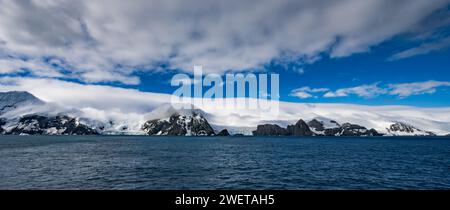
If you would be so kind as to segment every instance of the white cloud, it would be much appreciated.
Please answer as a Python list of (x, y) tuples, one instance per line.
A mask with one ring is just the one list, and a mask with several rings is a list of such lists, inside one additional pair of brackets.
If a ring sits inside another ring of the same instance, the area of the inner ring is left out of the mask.
[(406, 83), (398, 84), (390, 84), (389, 87), (390, 91), (389, 92), (390, 95), (396, 95), (403, 98), (406, 97), (413, 95), (430, 94), (432, 94), (436, 92), (436, 88), (441, 87), (448, 87), (450, 86), (450, 82), (436, 81), (427, 81), (425, 82)]
[(291, 96), (296, 96), (301, 98), (305, 98), (316, 97), (309, 93), (314, 93), (327, 92), (322, 96), (326, 98), (342, 97), (346, 97), (351, 95), (355, 95), (359, 97), (368, 98), (373, 98), (382, 95), (390, 95), (397, 96), (401, 98), (405, 98), (413, 95), (432, 94), (436, 92), (438, 87), (450, 87), (450, 82), (442, 81), (430, 81), (407, 83), (380, 85), (380, 83), (377, 83), (369, 85), (363, 85), (352, 87), (347, 88), (343, 88), (332, 91), (326, 88), (314, 88), (306, 87), (295, 89), (291, 91)]
[(292, 90), (290, 94), (288, 95), (296, 97), (303, 99), (314, 97), (318, 97), (313, 95), (315, 93), (319, 93), (329, 91), (329, 89), (325, 88), (311, 88), (306, 86), (306, 87), (299, 88)]
[(27, 91), (45, 101), (55, 103), (64, 107), (85, 108), (93, 108), (105, 111), (118, 111), (125, 113), (144, 113), (155, 108), (161, 104), (170, 102), (170, 95), (164, 94), (140, 92), (139, 90), (113, 87), (104, 85), (85, 85), (72, 82), (68, 82), (54, 79), (14, 77), (0, 77), (0, 92), (14, 90), (23, 91)]
[(7, 74), (15, 72), (16, 73), (31, 71), (32, 74), (36, 76), (43, 77), (63, 77), (63, 74), (62, 74), (41, 61), (37, 60), (26, 60), (26, 61), (18, 59), (0, 59), (0, 74)]
[(393, 61), (411, 57), (419, 55), (428, 54), (428, 53), (436, 51), (445, 49), (449, 47), (450, 47), (450, 37), (448, 37), (433, 43), (426, 43), (421, 45), (417, 47), (411, 48), (395, 54), (391, 56), (388, 60)]
[(140, 83), (140, 80), (138, 76), (123, 75), (117, 72), (104, 71), (98, 70), (92, 70), (94, 71), (89, 71), (81, 75), (80, 75), (82, 80), (84, 81), (93, 83), (107, 81), (118, 81), (124, 84), (132, 85), (136, 85)]
[(150, 71), (158, 68), (161, 62), (166, 63), (170, 68), (191, 71), (194, 65), (203, 65), (206, 73), (222, 73), (228, 70), (239, 70), (251, 68), (258, 68), (274, 59), (285, 57), (292, 59), (304, 58), (306, 63), (310, 62), (310, 58), (318, 58), (321, 53), (329, 53), (333, 57), (347, 56), (355, 53), (369, 51), (370, 47), (401, 33), (407, 32), (413, 29), (425, 18), (438, 9), (447, 5), (450, 0), (401, 0), (397, 1), (385, 0), (338, 0), (334, 1), (284, 0), (279, 1), (267, 0), (192, 0), (188, 1), (170, 0), (138, 0), (132, 1), (110, 0), (82, 0), (78, 1), (60, 0), (33, 1), (19, 0), (14, 1), (0, 0), (0, 55), (25, 56), (37, 60), (47, 56), (57, 56), (63, 58), (69, 68), (65, 76), (76, 78), (88, 82), (117, 81), (128, 84), (136, 84), (140, 82), (134, 75), (135, 71)]
[(384, 94), (388, 91), (379, 87), (377, 82), (376, 84), (367, 85), (363, 85), (354, 87), (338, 89), (339, 90), (327, 92), (324, 96), (329, 98), (334, 97), (345, 97), (351, 95), (356, 95), (360, 97), (367, 98), (372, 98), (382, 94)]
[(299, 98), (304, 99), (313, 97), (313, 95), (310, 95), (312, 94), (306, 92), (298, 91), (299, 92), (294, 92), (290, 94), (290, 96), (294, 96)]
[(297, 72), (299, 74), (304, 74), (305, 72), (304, 68), (296, 68), (295, 67), (294, 72)]

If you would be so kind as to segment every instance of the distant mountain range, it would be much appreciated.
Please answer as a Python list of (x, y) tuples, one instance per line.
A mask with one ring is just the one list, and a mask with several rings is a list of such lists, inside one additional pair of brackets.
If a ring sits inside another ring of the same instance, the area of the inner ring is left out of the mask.
[[(250, 126), (256, 121), (247, 118), (249, 127), (229, 126), (226, 121), (233, 124), (228, 118), (221, 121), (218, 113), (210, 113), (198, 108), (184, 109), (176, 109), (166, 103), (148, 113), (137, 115), (129, 114), (127, 119), (116, 117), (115, 113), (108, 115), (91, 114), (92, 110), (63, 107), (53, 103), (46, 102), (27, 92), (12, 91), (0, 93), (0, 134), (7, 135), (93, 135), (124, 134), (147, 135), (194, 136), (217, 136), (240, 135), (269, 136), (381, 136), (385, 135), (392, 136), (425, 136), (448, 135), (450, 130), (442, 130), (438, 133), (422, 128), (418, 128), (405, 120), (409, 116), (397, 117), (404, 121), (388, 120), (396, 117), (389, 115), (389, 110), (385, 110), (381, 115), (370, 110), (359, 123), (355, 123), (354, 117), (361, 116), (359, 112), (352, 116), (347, 116), (340, 119), (331, 119), (318, 115), (308, 120), (298, 119), (292, 124), (292, 120), (278, 119), (269, 122), (262, 120), (256, 125)], [(439, 128), (450, 128), (450, 122), (437, 121), (433, 119), (422, 119), (426, 125), (432, 126), (436, 125)], [(338, 112), (332, 114), (345, 116), (346, 110), (334, 107), (326, 112)], [(379, 122), (383, 123), (374, 123), (378, 128), (367, 127), (368, 122)], [(412, 121), (417, 122), (417, 117), (412, 117)], [(346, 122), (345, 119), (352, 119), (352, 122)], [(317, 112), (317, 108), (313, 107), (311, 109)], [(385, 126), (381, 130), (379, 125)], [(323, 109), (319, 111), (325, 113)], [(313, 115), (309, 113), (307, 117)]]

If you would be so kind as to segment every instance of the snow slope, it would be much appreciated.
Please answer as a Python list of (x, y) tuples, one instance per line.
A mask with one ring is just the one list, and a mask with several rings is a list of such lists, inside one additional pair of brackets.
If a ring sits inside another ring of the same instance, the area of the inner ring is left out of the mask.
[(18, 91), (12, 91), (10, 92), (0, 92), (0, 115), (7, 112), (19, 107), (22, 107), (32, 105), (40, 105), (45, 103), (28, 92)]

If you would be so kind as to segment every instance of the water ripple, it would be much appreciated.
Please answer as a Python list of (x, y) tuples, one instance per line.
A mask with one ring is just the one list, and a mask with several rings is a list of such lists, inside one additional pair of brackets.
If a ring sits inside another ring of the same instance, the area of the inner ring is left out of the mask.
[(111, 136), (0, 136), (0, 189), (450, 189), (450, 138), (445, 138), (255, 138), (219, 137), (211, 138)]

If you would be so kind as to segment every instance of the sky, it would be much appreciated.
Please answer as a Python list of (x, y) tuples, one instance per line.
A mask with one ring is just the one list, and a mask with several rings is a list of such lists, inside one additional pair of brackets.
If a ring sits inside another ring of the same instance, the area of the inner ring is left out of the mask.
[(144, 0), (123, 1), (115, 0), (0, 0), (0, 91), (15, 90), (24, 90), (36, 93), (38, 97), (55, 101), (66, 100), (69, 96), (96, 99), (101, 93), (123, 97), (127, 94), (141, 95), (147, 93), (172, 94), (177, 88), (170, 85), (171, 76), (180, 73), (192, 74), (195, 65), (202, 65), (204, 73), (213, 73), (221, 75), (228, 73), (275, 73), (280, 75), (280, 101), (305, 103), (345, 103), (371, 105), (403, 105), (423, 107), (450, 107), (450, 0), (336, 0), (332, 1), (310, 0)]

